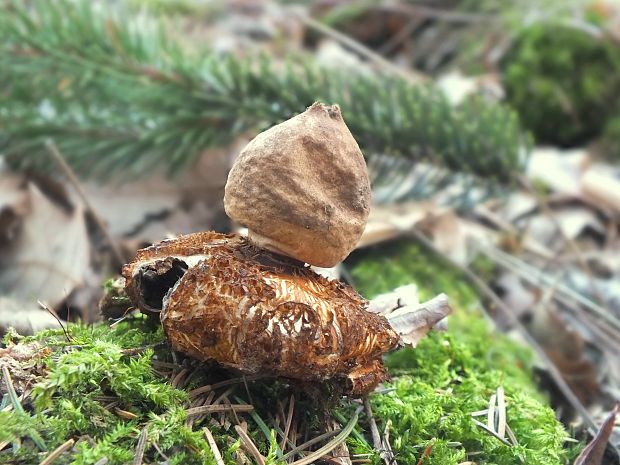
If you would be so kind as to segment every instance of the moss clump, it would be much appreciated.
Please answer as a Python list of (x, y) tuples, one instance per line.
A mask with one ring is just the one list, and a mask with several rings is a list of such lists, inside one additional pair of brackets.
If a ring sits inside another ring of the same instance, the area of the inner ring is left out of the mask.
[(606, 159), (618, 161), (620, 159), (620, 112), (616, 115), (608, 120), (603, 131), (603, 135), (602, 139), (603, 143), (603, 151)]
[(503, 61), (504, 82), (509, 103), (517, 110), (524, 126), (533, 132), (537, 142), (566, 146), (581, 144), (600, 134), (608, 117), (616, 110), (620, 89), (620, 49), (611, 39), (601, 39), (581, 30), (569, 26), (551, 23), (540, 23), (521, 31), (512, 50)]
[[(473, 459), (476, 463), (550, 465), (566, 464), (569, 454), (562, 447), (567, 436), (531, 380), (529, 351), (492, 331), (476, 311), (477, 294), (457, 275), (445, 270), (410, 242), (401, 242), (358, 255), (351, 260), (351, 270), (360, 290), (370, 296), (413, 281), (419, 284), (423, 299), (441, 291), (449, 293), (456, 310), (448, 333), (433, 333), (414, 350), (398, 350), (386, 359), (394, 382), (385, 386), (392, 392), (371, 394), (371, 404), (380, 429), (388, 428), (398, 464), (416, 464), (432, 444), (425, 465), (450, 465)], [(0, 442), (21, 440), (21, 447), (0, 450), (0, 463), (23, 464), (38, 463), (44, 456), (31, 439), (37, 432), (51, 451), (69, 438), (77, 440), (73, 449), (56, 460), (57, 464), (93, 464), (105, 456), (112, 465), (132, 462), (141, 431), (147, 431), (146, 463), (193, 464), (216, 464), (201, 428), (208, 425), (227, 464), (233, 464), (240, 444), (233, 426), (239, 420), (227, 413), (188, 423), (187, 411), (191, 389), (231, 378), (229, 374), (185, 360), (180, 365), (173, 362), (161, 331), (140, 318), (110, 328), (105, 324), (69, 327), (72, 340), (67, 342), (62, 331), (47, 331), (26, 339), (12, 333), (4, 340), (7, 344), (39, 341), (52, 350), (42, 361), (48, 369), (24, 404), (28, 413), (0, 412)], [(229, 395), (232, 401), (252, 403), (255, 411), (240, 418), (248, 423), (248, 433), (270, 465), (282, 462), (273, 418), (277, 410), (285, 411), (290, 394), (295, 394), (295, 424), (314, 438), (323, 432), (325, 416), (333, 415), (343, 426), (350, 418), (357, 404), (336, 397), (325, 407), (326, 385), (303, 391), (289, 382), (258, 381), (239, 384)], [(504, 387), (508, 404), (508, 421), (520, 444), (510, 448), (474, 425), (470, 413), (487, 407), (489, 397), (499, 385)], [(362, 415), (348, 442), (351, 453), (370, 454), (370, 463), (381, 464), (381, 459), (372, 449), (367, 418)], [(191, 373), (189, 383), (178, 383), (180, 371)], [(216, 396), (221, 396), (231, 385), (217, 389)]]
[[(475, 291), (455, 272), (448, 270), (410, 241), (403, 241), (353, 257), (351, 272), (357, 287), (369, 297), (392, 289), (396, 286), (413, 282), (419, 285), (421, 298), (428, 298), (439, 292), (447, 292), (456, 313), (451, 316), (448, 333), (433, 333), (422, 341), (417, 348), (397, 351), (388, 357), (387, 364), (394, 378), (393, 393), (372, 396), (375, 413), (384, 426), (389, 420), (392, 444), (399, 463), (417, 463), (426, 447), (432, 444), (432, 450), (425, 463), (429, 465), (442, 465), (472, 460), (478, 463), (508, 464), (521, 463), (546, 465), (567, 463), (569, 453), (563, 447), (568, 435), (534, 384), (531, 369), (532, 356), (528, 349), (493, 331), (480, 314)], [(490, 397), (500, 385), (504, 388), (508, 404), (507, 419), (519, 442), (517, 447), (508, 447), (475, 425), (470, 414), (487, 408)]]

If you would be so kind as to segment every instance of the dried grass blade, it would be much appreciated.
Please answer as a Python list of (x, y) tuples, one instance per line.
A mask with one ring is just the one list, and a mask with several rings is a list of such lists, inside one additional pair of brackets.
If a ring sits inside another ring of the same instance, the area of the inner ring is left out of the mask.
[(364, 406), (359, 406), (356, 410), (354, 414), (348, 423), (332, 441), (300, 460), (291, 463), (290, 465), (308, 465), (319, 459), (331, 451), (347, 439), (357, 423), (359, 415)]
[(225, 463), (218, 447), (210, 430), (206, 427), (204, 427), (203, 430), (206, 438), (213, 454), (216, 461), (217, 465), (225, 465)]
[(506, 433), (506, 409), (505, 394), (502, 386), (497, 388), (497, 395), (498, 417), (498, 426), (497, 431), (499, 436), (505, 439)]
[(55, 461), (61, 454), (68, 450), (72, 448), (75, 442), (74, 439), (70, 439), (58, 447), (47, 456), (44, 460), (40, 462), (40, 465), (49, 465)]
[(232, 411), (237, 413), (250, 412), (254, 411), (254, 407), (250, 405), (240, 404), (229, 404), (227, 405), (209, 405), (190, 408), (186, 410), (187, 417), (191, 417), (211, 413), (219, 413)]

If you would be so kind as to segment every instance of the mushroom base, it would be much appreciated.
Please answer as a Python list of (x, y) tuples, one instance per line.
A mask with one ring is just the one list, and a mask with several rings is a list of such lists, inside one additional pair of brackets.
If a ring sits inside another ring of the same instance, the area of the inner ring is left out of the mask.
[(183, 268), (175, 259), (185, 264), (187, 269), (165, 294), (162, 300), (161, 321), (168, 339), (174, 349), (201, 360), (212, 360), (245, 373), (284, 377), (307, 381), (346, 378), (350, 393), (358, 396), (369, 392), (380, 382), (388, 378), (380, 356), (398, 345), (399, 337), (385, 317), (367, 311), (368, 303), (348, 285), (319, 276), (307, 267), (255, 246), (241, 236), (212, 233), (198, 233), (162, 243), (140, 251), (135, 261), (124, 267), (128, 295), (133, 296), (135, 305), (140, 306), (143, 279), (137, 279), (146, 269), (157, 268), (157, 262), (177, 263), (176, 269)]

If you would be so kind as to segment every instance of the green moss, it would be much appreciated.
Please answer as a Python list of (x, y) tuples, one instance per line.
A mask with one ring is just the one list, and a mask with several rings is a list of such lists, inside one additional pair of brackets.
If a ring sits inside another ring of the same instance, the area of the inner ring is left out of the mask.
[[(392, 354), (385, 360), (394, 378), (394, 391), (383, 395), (373, 395), (371, 399), (375, 414), (383, 425), (390, 421), (390, 435), (398, 463), (417, 463), (426, 447), (432, 444), (432, 450), (426, 462), (430, 465), (442, 465), (471, 460), (481, 463), (506, 464), (522, 463), (546, 465), (566, 463), (570, 454), (563, 447), (568, 436), (534, 383), (531, 369), (532, 355), (528, 349), (493, 331), (480, 314), (476, 293), (457, 272), (448, 269), (413, 242), (402, 241), (353, 256), (351, 272), (358, 288), (369, 297), (392, 289), (396, 286), (413, 282), (419, 285), (421, 298), (426, 299), (439, 292), (447, 292), (456, 313), (451, 316), (448, 333), (433, 333), (423, 340), (416, 349), (403, 349)], [(506, 391), (508, 423), (515, 433), (520, 446), (508, 447), (475, 425), (470, 414), (487, 408), (490, 396), (501, 386)]]
[[(398, 464), (416, 464), (429, 444), (433, 447), (424, 463), (428, 465), (450, 465), (471, 459), (477, 463), (549, 465), (565, 464), (570, 454), (563, 449), (566, 434), (532, 381), (530, 352), (491, 330), (477, 311), (477, 294), (460, 277), (426, 255), (414, 243), (403, 241), (354, 256), (350, 262), (352, 274), (362, 292), (369, 296), (417, 281), (423, 299), (442, 291), (448, 293), (457, 312), (451, 317), (449, 333), (433, 333), (415, 349), (397, 351), (386, 359), (394, 382), (385, 386), (392, 392), (372, 394), (371, 401), (380, 430), (387, 427)], [(46, 361), (48, 372), (34, 389), (27, 417), (11, 412), (0, 412), (0, 441), (21, 440), (21, 446), (16, 452), (6, 449), (0, 453), (0, 463), (23, 464), (38, 463), (43, 457), (29, 438), (32, 430), (41, 434), (50, 451), (71, 437), (77, 440), (73, 453), (61, 456), (55, 464), (92, 464), (106, 456), (112, 465), (132, 462), (139, 436), (145, 429), (148, 438), (145, 459), (149, 464), (164, 461), (157, 448), (170, 459), (169, 464), (215, 464), (214, 458), (198, 422), (192, 428), (187, 424), (188, 390), (228, 377), (217, 369), (184, 364), (196, 372), (185, 389), (172, 388), (167, 378), (161, 377), (152, 368), (152, 359), (171, 362), (162, 331), (141, 318), (117, 325), (69, 326), (70, 342), (61, 331), (46, 331), (27, 339), (13, 334), (5, 342), (38, 340), (53, 349)], [(307, 426), (310, 438), (321, 433), (326, 409), (344, 425), (350, 418), (357, 404), (337, 398), (324, 402), (329, 385), (306, 391), (284, 382), (260, 381), (238, 387), (239, 401), (253, 404), (256, 412), (242, 417), (248, 423), (248, 433), (271, 465), (281, 462), (272, 419), (278, 402), (284, 403), (294, 392), (299, 423)], [(508, 406), (508, 421), (520, 444), (510, 448), (474, 425), (470, 413), (486, 408), (489, 398), (499, 385), (505, 389)], [(239, 442), (231, 422), (207, 421), (227, 464), (234, 464)], [(382, 462), (371, 446), (368, 421), (363, 415), (348, 441), (351, 453), (369, 454), (373, 464)], [(131, 412), (134, 416), (120, 415), (115, 409)]]
[(608, 120), (603, 131), (603, 151), (604, 157), (610, 160), (619, 161), (620, 159), (620, 111), (616, 115)]
[(517, 110), (524, 125), (533, 132), (538, 142), (569, 146), (581, 144), (600, 134), (608, 117), (616, 110), (620, 87), (620, 51), (612, 40), (597, 38), (579, 29), (555, 23), (545, 23), (532, 26), (522, 31), (513, 48), (503, 62), (504, 82), (509, 103)]

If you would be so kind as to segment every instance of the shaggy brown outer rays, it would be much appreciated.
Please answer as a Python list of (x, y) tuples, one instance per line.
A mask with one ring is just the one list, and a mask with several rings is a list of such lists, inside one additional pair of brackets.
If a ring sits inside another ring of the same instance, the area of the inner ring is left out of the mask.
[(399, 345), (399, 337), (384, 316), (367, 311), (368, 301), (361, 297), (348, 285), (322, 277), (300, 263), (255, 247), (241, 236), (204, 232), (169, 240), (139, 251), (135, 259), (123, 268), (127, 292), (134, 304), (143, 311), (161, 311), (161, 322), (173, 349), (201, 360), (210, 360), (248, 374), (258, 373), (307, 381), (318, 381), (334, 378), (344, 379), (350, 394), (362, 395), (371, 391), (378, 383), (388, 378), (380, 356)]

